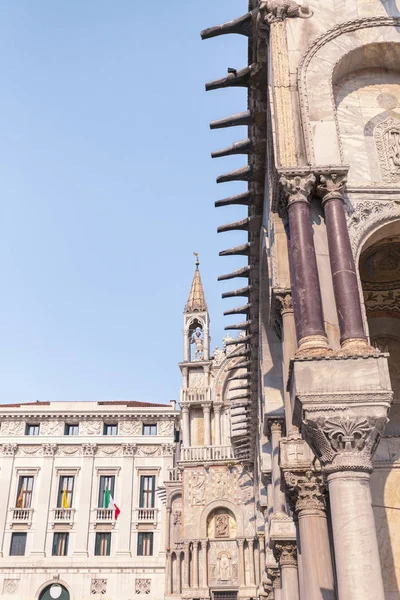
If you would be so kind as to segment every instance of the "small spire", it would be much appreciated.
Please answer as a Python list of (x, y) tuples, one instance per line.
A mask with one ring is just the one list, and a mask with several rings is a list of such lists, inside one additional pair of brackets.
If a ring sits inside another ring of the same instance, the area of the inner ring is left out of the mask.
[(199, 269), (199, 253), (194, 252), (196, 259), (195, 265), (196, 267), (188, 300), (185, 307), (185, 313), (202, 312), (207, 311), (207, 307)]

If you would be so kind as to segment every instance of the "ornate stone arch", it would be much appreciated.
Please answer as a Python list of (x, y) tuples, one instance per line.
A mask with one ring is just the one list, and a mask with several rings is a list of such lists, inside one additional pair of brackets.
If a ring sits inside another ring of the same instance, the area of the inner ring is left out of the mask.
[[(302, 122), (305, 139), (305, 144), (308, 163), (320, 165), (339, 164), (343, 162), (335, 103), (333, 93), (333, 78), (335, 69), (338, 74), (337, 67), (346, 55), (358, 48), (376, 43), (398, 43), (398, 32), (397, 28), (400, 24), (400, 17), (379, 16), (359, 19), (339, 24), (334, 27), (313, 41), (300, 63), (298, 71), (298, 84)], [(332, 143), (326, 145), (326, 138), (331, 138)]]
[(400, 202), (392, 200), (379, 200), (371, 199), (355, 202), (349, 211), (347, 218), (351, 244), (356, 263), (357, 265), (362, 250), (368, 238), (381, 228), (386, 225), (400, 220)]
[(57, 584), (64, 587), (67, 591), (71, 600), (73, 600), (73, 597), (70, 586), (63, 580), (57, 579), (51, 579), (42, 584), (37, 591), (35, 595), (35, 600), (39, 599), (40, 595), (46, 588), (46, 587)]
[(200, 516), (199, 534), (203, 539), (207, 538), (207, 523), (209, 516), (213, 511), (217, 509), (224, 508), (232, 512), (236, 520), (237, 533), (237, 537), (244, 537), (244, 520), (241, 508), (237, 505), (227, 500), (217, 500), (212, 502), (205, 506)]

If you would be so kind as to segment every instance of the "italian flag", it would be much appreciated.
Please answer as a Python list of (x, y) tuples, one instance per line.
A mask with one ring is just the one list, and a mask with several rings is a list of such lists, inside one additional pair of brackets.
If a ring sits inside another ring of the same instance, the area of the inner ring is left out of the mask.
[(119, 508), (115, 503), (113, 498), (108, 488), (106, 488), (104, 492), (104, 508), (108, 508), (114, 510), (115, 510), (115, 519), (117, 520), (120, 513), (121, 512)]

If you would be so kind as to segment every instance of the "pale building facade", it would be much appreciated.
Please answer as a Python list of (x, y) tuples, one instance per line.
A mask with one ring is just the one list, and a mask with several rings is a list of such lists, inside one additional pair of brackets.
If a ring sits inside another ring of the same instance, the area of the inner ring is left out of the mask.
[(240, 440), (231, 439), (236, 452), (248, 440), (251, 461), (267, 492), (266, 561), (259, 597), (280, 600), (400, 600), (400, 402), (399, 369), (400, 351), (399, 306), (400, 284), (400, 11), (398, 3), (384, 0), (304, 0), (250, 0), (248, 14), (202, 32), (204, 39), (226, 34), (239, 34), (248, 37), (248, 65), (241, 69), (228, 68), (228, 75), (206, 85), (207, 91), (238, 86), (248, 88), (247, 111), (212, 122), (211, 128), (246, 126), (244, 140), (213, 154), (214, 158), (238, 154), (248, 155), (248, 166), (220, 176), (216, 182), (247, 181), (249, 191), (216, 202), (216, 207), (243, 205), (243, 220), (220, 226), (219, 231), (245, 231), (243, 245), (220, 252), (222, 256), (237, 256), (238, 269), (220, 279), (241, 279), (225, 297), (244, 298), (236, 313), (244, 316), (236, 327), (243, 330), (241, 362), (250, 389)]
[[(2, 497), (0, 505), (0, 598), (24, 600), (87, 600), (98, 597), (107, 600), (129, 600), (142, 597), (157, 600), (163, 595), (165, 578), (165, 482), (174, 463), (176, 431), (180, 424), (173, 400), (168, 406), (136, 402), (43, 402), (0, 406), (0, 486)], [(119, 516), (109, 499), (110, 495), (120, 511)]]

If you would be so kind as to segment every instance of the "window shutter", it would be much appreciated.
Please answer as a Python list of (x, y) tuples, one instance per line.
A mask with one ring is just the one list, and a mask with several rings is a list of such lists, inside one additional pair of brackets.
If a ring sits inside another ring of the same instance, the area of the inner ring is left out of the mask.
[(100, 555), (100, 547), (101, 535), (100, 533), (96, 533), (95, 544), (95, 555), (98, 556)]
[(137, 554), (140, 556), (143, 556), (143, 533), (139, 532), (138, 535), (138, 550)]
[(155, 476), (151, 476), (151, 508), (154, 508), (155, 506)]
[(114, 494), (115, 480), (115, 476), (111, 476), (110, 478), (109, 476), (110, 490), (111, 495), (114, 499)]
[(152, 556), (153, 554), (153, 534), (152, 532), (148, 534), (149, 536), (149, 555)]
[(99, 495), (98, 504), (98, 508), (102, 508), (104, 504), (104, 498), (105, 482), (105, 478), (104, 476), (100, 476)]
[(144, 507), (144, 490), (145, 476), (141, 476), (140, 479), (140, 490), (139, 507), (142, 508)]

